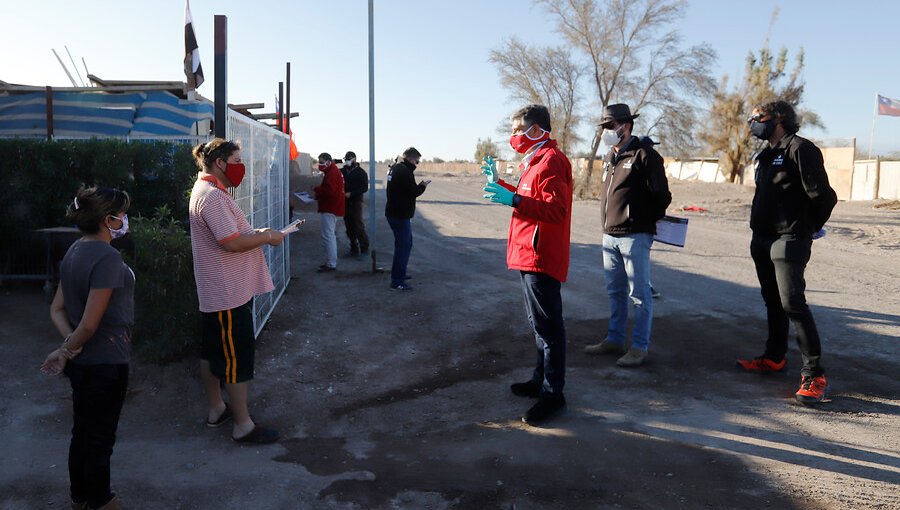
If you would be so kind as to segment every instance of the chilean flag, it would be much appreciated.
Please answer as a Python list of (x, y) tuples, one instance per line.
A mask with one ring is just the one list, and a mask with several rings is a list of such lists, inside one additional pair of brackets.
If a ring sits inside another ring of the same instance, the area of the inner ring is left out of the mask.
[(880, 95), (877, 96), (878, 102), (878, 115), (895, 116), (900, 116), (900, 101), (891, 99)]
[(192, 16), (190, 11), (189, 0), (186, 0), (185, 11), (185, 30), (184, 34), (185, 42), (185, 50), (184, 69), (189, 89), (196, 89), (205, 81), (200, 60), (200, 56), (192, 22)]

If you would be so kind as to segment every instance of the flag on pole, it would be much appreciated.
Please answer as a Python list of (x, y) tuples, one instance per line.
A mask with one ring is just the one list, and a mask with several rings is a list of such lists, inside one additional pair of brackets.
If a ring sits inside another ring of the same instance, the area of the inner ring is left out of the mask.
[(900, 116), (900, 100), (895, 100), (879, 95), (877, 96), (878, 102), (878, 109), (877, 111), (878, 115), (895, 116)]
[(188, 89), (196, 89), (205, 81), (202, 68), (198, 46), (192, 23), (192, 16), (190, 11), (189, 0), (186, 0), (185, 13), (185, 50), (184, 69), (187, 79)]

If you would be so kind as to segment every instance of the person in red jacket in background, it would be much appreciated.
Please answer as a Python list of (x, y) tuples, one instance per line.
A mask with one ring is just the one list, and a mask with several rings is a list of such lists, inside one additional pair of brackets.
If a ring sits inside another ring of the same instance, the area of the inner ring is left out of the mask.
[(515, 151), (523, 154), (522, 175), (517, 187), (500, 180), (492, 162), (483, 168), (489, 180), (484, 197), (513, 208), (507, 247), (507, 264), (510, 270), (519, 270), (527, 315), (534, 331), (537, 350), (537, 362), (530, 381), (511, 384), (512, 394), (539, 399), (522, 417), (523, 422), (533, 425), (547, 421), (566, 407), (564, 398), (566, 341), (561, 296), (561, 283), (566, 281), (570, 259), (570, 232), (573, 186), (571, 163), (550, 137), (551, 126), (549, 110), (544, 106), (533, 104), (520, 109), (511, 117), (512, 129), (510, 144)]
[(337, 244), (335, 230), (336, 221), (337, 217), (343, 217), (345, 213), (344, 179), (340, 170), (333, 160), (331, 154), (323, 153), (318, 156), (318, 168), (324, 175), (322, 182), (319, 186), (313, 188), (318, 205), (321, 222), (321, 241), (327, 260), (318, 268), (317, 272), (331, 272), (337, 269)]

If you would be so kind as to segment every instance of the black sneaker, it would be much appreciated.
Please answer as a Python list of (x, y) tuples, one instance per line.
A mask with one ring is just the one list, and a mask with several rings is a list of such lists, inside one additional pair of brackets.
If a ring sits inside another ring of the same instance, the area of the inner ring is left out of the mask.
[(404, 283), (399, 283), (401, 284), (392, 284), (390, 287), (391, 290), (402, 291), (409, 291), (413, 290), (413, 287), (409, 285)]
[(337, 268), (336, 267), (328, 266), (327, 264), (323, 264), (318, 267), (317, 271), (318, 273), (333, 272), (337, 270)]
[(517, 383), (513, 383), (510, 387), (511, 391), (514, 395), (522, 397), (537, 398), (540, 396), (541, 384), (534, 381), (527, 381), (529, 382)]
[(538, 402), (531, 407), (522, 417), (522, 421), (529, 425), (535, 425), (543, 423), (547, 421), (556, 415), (565, 408), (566, 404), (564, 396), (543, 396), (539, 398)]

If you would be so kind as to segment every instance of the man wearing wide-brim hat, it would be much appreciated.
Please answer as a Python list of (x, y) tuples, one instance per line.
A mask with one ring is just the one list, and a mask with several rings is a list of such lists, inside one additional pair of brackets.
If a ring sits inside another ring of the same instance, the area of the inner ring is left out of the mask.
[[(620, 356), (616, 364), (625, 367), (635, 367), (643, 364), (648, 356), (652, 326), (652, 293), (650, 285), (650, 247), (656, 231), (656, 222), (663, 217), (671, 200), (662, 157), (650, 146), (642, 144), (639, 138), (633, 135), (634, 121), (640, 114), (632, 114), (627, 104), (613, 104), (604, 108), (599, 125), (602, 129), (601, 139), (610, 149), (604, 160), (604, 172), (600, 198), (603, 229), (603, 260), (605, 281), (610, 303), (610, 319), (606, 338), (598, 344), (586, 346), (585, 351), (589, 354), (614, 354)], [(635, 316), (630, 345), (625, 341), (629, 299), (634, 306)]]

